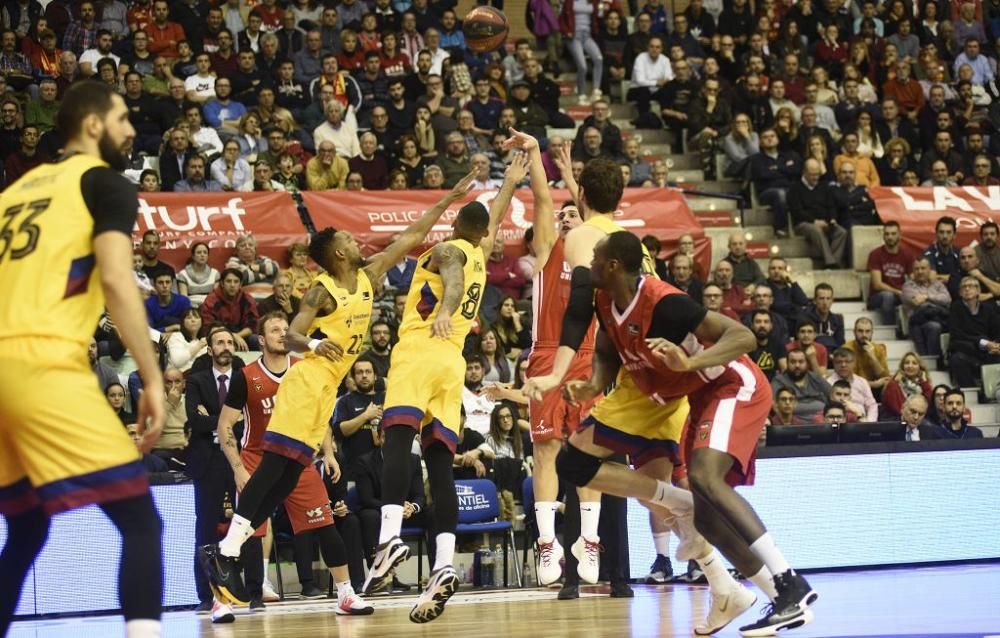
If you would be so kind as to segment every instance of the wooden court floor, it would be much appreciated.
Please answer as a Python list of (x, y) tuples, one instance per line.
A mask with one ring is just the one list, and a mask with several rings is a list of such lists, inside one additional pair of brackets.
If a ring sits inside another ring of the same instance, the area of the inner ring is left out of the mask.
[[(450, 602), (444, 615), (432, 624), (415, 625), (406, 618), (414, 597), (374, 597), (377, 613), (368, 617), (340, 618), (333, 613), (332, 601), (272, 603), (263, 613), (238, 613), (235, 624), (213, 626), (207, 617), (188, 612), (167, 613), (164, 618), (164, 636), (174, 638), (209, 636), (220, 638), (311, 638), (315, 637), (366, 638), (404, 636), (482, 638), (505, 637), (543, 638), (554, 637), (692, 637), (692, 625), (704, 612), (709, 601), (706, 587), (685, 585), (639, 586), (634, 599), (610, 599), (600, 586), (586, 589), (578, 601), (557, 601), (553, 590), (534, 589), (482, 592), (461, 590)], [(811, 574), (809, 578), (821, 595), (815, 607), (816, 620), (808, 626), (781, 635), (788, 638), (879, 637), (923, 637), (1000, 638), (1000, 564)], [(21, 622), (14, 624), (10, 637), (99, 638), (124, 636), (124, 624), (118, 617), (90, 617)], [(717, 635), (738, 637), (737, 626), (756, 620), (760, 604)]]

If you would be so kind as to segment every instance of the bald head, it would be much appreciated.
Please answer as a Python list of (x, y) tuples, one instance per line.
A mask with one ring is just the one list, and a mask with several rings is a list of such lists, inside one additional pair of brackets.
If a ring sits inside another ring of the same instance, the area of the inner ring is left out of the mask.
[(803, 172), (803, 179), (812, 187), (816, 186), (822, 173), (822, 168), (818, 160), (811, 158), (805, 161)]

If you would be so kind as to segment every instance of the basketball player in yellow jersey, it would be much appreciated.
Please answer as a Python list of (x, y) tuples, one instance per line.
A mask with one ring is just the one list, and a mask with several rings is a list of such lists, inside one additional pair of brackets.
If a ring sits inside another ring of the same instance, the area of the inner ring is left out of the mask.
[(436, 557), (426, 589), (421, 593), (409, 616), (413, 622), (429, 622), (440, 615), (459, 582), (452, 566), (458, 506), (452, 467), (460, 424), (465, 365), (462, 353), (465, 338), (477, 316), (486, 281), (485, 254), (492, 247), (499, 224), (505, 215), (515, 187), (527, 174), (528, 157), (519, 152), (507, 168), (501, 189), (492, 202), (489, 213), (481, 202), (473, 202), (463, 207), (455, 221), (452, 237), (420, 256), (409, 291), (399, 333), (400, 339), (393, 352), (381, 425), (386, 437), (382, 450), (384, 458), (380, 544), (363, 590), (367, 594), (383, 589), (391, 581), (393, 569), (410, 555), (407, 546), (400, 539), (404, 499), (409, 490), (410, 450), (415, 434), (420, 431), (434, 509), (436, 536)]
[[(336, 481), (340, 471), (333, 454), (329, 419), (333, 412), (338, 387), (360, 353), (371, 317), (374, 295), (371, 282), (381, 280), (389, 269), (420, 244), (450, 204), (465, 196), (476, 176), (470, 172), (443, 198), (382, 252), (366, 260), (361, 255), (357, 241), (349, 233), (327, 228), (313, 236), (309, 249), (310, 257), (327, 271), (315, 278), (287, 332), (286, 343), (290, 350), (307, 354), (302, 362), (290, 368), (275, 397), (275, 407), (262, 443), (262, 460), (242, 491), (227, 536), (217, 545), (205, 545), (198, 550), (201, 562), (216, 595), (220, 600), (236, 605), (247, 605), (249, 601), (238, 562), (241, 546), (297, 485), (300, 474), (321, 448), (326, 467)], [(356, 597), (349, 580), (337, 583), (339, 598)], [(337, 565), (346, 564), (346, 550), (342, 559)]]
[(129, 638), (159, 636), (162, 592), (161, 522), (151, 497), (140, 454), (104, 398), (87, 361), (87, 348), (102, 310), (107, 307), (123, 341), (136, 360), (145, 390), (138, 404), (138, 423), (145, 428), (141, 447), (148, 452), (157, 440), (165, 418), (163, 378), (149, 347), (147, 317), (132, 276), (132, 232), (137, 210), (136, 188), (117, 172), (125, 168), (124, 150), (135, 136), (125, 101), (105, 84), (81, 81), (68, 89), (56, 118), (65, 143), (66, 156), (56, 164), (45, 164), (27, 173), (0, 196), (4, 222), (0, 238), (0, 492), (0, 510), (7, 522), (8, 538), (0, 559), (0, 637), (8, 630), (26, 574), (45, 543), (51, 515), (88, 504), (98, 504), (123, 535), (118, 591)]

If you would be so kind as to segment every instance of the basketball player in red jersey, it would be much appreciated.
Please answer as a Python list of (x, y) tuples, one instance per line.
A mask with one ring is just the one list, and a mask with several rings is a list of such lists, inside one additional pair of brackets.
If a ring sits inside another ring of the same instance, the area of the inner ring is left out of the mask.
[[(218, 433), (221, 448), (233, 469), (237, 489), (242, 490), (260, 463), (263, 455), (262, 442), (270, 420), (279, 386), (284, 375), (294, 362), (284, 342), (289, 326), (287, 315), (279, 311), (262, 316), (257, 326), (264, 355), (234, 376), (219, 418)], [(337, 615), (367, 615), (375, 611), (351, 588), (345, 544), (336, 529), (328, 495), (319, 473), (308, 467), (299, 475), (297, 483), (284, 502), (295, 535), (316, 530), (321, 552), (338, 590)], [(260, 540), (267, 532), (266, 520), (243, 547), (245, 553), (242, 561), (247, 573), (247, 582), (253, 599), (259, 596), (263, 579)], [(336, 478), (341, 471), (334, 457), (329, 429), (322, 445), (323, 461), (326, 471)], [(213, 622), (233, 622), (234, 617), (228, 605), (221, 604), (217, 595), (213, 605)], [(245, 422), (241, 441), (242, 451), (238, 450), (232, 427), (241, 419)]]
[[(621, 441), (633, 441), (646, 450), (658, 448), (673, 406), (686, 396), (690, 402), (690, 414), (683, 441), (695, 511), (695, 522), (700, 532), (772, 599), (761, 620), (741, 628), (742, 636), (767, 636), (808, 623), (813, 617), (808, 607), (819, 597), (800, 574), (793, 571), (751, 506), (732, 487), (753, 484), (757, 441), (771, 407), (771, 389), (766, 379), (746, 355), (756, 344), (751, 332), (738, 323), (706, 309), (669, 284), (641, 274), (641, 242), (633, 234), (621, 232), (609, 235), (595, 246), (590, 278), (597, 291), (594, 302), (600, 326), (595, 345), (593, 375), (589, 381), (570, 381), (563, 390), (571, 401), (587, 401), (597, 396), (624, 368), (629, 383), (622, 382), (571, 438), (557, 460), (558, 474), (573, 484), (590, 486), (605, 492), (668, 505), (680, 497), (677, 487), (605, 460)], [(725, 624), (734, 619), (715, 606)], [(637, 390), (631, 394), (618, 392), (623, 386)], [(723, 624), (698, 633), (720, 630)]]
[[(534, 200), (533, 246), (536, 258), (533, 282), (533, 343), (528, 365), (528, 376), (542, 376), (551, 371), (557, 348), (570, 287), (569, 270), (564, 258), (564, 238), (569, 231), (583, 223), (575, 204), (564, 207), (559, 216), (559, 236), (556, 235), (553, 206), (537, 140), (529, 135), (511, 129), (510, 145), (518, 147), (529, 155), (531, 183)], [(555, 461), (564, 436), (574, 432), (591, 407), (592, 401), (570, 406), (558, 393), (550, 393), (540, 401), (530, 401), (529, 409), (535, 466), (533, 471), (536, 519), (539, 531), (538, 546), (539, 555), (538, 580), (543, 587), (555, 582), (561, 577), (564, 551), (555, 536), (555, 513), (558, 507), (558, 479), (555, 469)], [(581, 532), (577, 553), (584, 557), (592, 555), (593, 561), (581, 560), (578, 569), (585, 581), (596, 582), (599, 567), (596, 551), (586, 552), (585, 547), (598, 545), (597, 533), (601, 495), (594, 490), (581, 487), (578, 491), (581, 511)], [(573, 379), (589, 378), (594, 330), (591, 328), (567, 374)]]

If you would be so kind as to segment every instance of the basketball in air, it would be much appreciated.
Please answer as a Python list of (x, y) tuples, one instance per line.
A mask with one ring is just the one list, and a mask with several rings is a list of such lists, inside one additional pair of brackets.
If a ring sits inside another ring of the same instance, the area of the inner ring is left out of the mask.
[(467, 13), (463, 21), (463, 29), (467, 47), (477, 53), (484, 53), (493, 51), (502, 46), (506, 39), (509, 31), (508, 20), (502, 12), (490, 6), (477, 6)]

